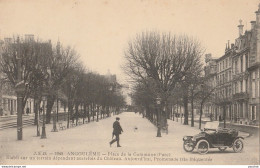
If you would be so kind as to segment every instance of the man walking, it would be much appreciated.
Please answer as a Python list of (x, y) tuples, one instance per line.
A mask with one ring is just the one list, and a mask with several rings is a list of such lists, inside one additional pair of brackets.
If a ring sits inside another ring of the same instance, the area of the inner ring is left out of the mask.
[[(117, 141), (117, 147), (121, 147), (119, 143), (119, 136), (123, 131), (121, 127), (119, 122), (120, 118), (118, 117), (116, 117), (116, 121), (113, 123), (113, 127), (112, 140), (110, 143), (110, 148), (112, 144), (116, 141)], [(113, 139), (113, 137), (115, 134), (115, 139)]]

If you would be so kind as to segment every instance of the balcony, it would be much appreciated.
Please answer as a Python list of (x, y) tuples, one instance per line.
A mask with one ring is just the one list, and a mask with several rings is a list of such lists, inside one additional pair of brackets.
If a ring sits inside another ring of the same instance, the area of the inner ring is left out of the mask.
[(237, 93), (233, 95), (233, 100), (247, 100), (249, 98), (249, 94), (246, 92), (239, 92), (241, 93)]
[(246, 79), (249, 77), (249, 72), (247, 71), (243, 71), (245, 72), (236, 73), (238, 74), (233, 74), (232, 79), (233, 77), (233, 81), (241, 80)]

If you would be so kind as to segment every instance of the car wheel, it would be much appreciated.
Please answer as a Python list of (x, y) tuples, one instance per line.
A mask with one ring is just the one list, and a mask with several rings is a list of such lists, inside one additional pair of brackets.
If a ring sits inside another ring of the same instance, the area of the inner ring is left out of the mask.
[(218, 147), (219, 150), (223, 152), (224, 151), (228, 148), (226, 147)]
[(244, 146), (243, 141), (240, 139), (236, 139), (234, 143), (233, 144), (233, 148), (234, 152), (236, 152), (237, 153), (242, 151)]
[(209, 144), (207, 140), (200, 140), (197, 144), (197, 149), (198, 153), (202, 154), (206, 154), (208, 152), (209, 148)]
[(184, 141), (183, 146), (184, 150), (187, 152), (192, 152), (193, 151), (195, 147), (194, 144), (186, 141)]

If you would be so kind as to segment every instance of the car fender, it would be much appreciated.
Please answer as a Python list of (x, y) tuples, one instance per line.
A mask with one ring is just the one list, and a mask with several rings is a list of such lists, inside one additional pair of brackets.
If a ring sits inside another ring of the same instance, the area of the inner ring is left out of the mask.
[(199, 137), (201, 138), (196, 139), (196, 148), (198, 143), (200, 140), (206, 140), (208, 143), (210, 148), (211, 146), (212, 148), (212, 143), (211, 142), (208, 138), (204, 137)]
[(236, 139), (240, 139), (244, 140), (244, 137), (240, 136), (238, 136), (234, 139), (233, 143)]

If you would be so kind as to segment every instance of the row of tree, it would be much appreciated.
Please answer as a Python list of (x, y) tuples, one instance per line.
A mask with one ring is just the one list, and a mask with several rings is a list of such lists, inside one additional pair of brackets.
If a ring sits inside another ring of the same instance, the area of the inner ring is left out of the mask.
[[(70, 47), (62, 47), (58, 41), (56, 48), (52, 46), (51, 41), (45, 42), (33, 39), (23, 40), (18, 36), (7, 42), (2, 47), (2, 54), (0, 64), (1, 72), (4, 74), (2, 80), (6, 83), (11, 85), (15, 89), (18, 83), (23, 83), (24, 87), (23, 98), (23, 110), (29, 97), (34, 99), (35, 118), (37, 121), (37, 116), (43, 97), (47, 97), (46, 122), (49, 123), (51, 118), (51, 114), (55, 100), (57, 100), (60, 92), (64, 95), (63, 101), (66, 102), (68, 109), (68, 125), (70, 119), (81, 116), (79, 113), (79, 106), (84, 106), (84, 118), (88, 117), (90, 121), (90, 114), (94, 114), (94, 110), (98, 109), (98, 112), (110, 109), (111, 107), (118, 108), (124, 106), (124, 98), (117, 90), (121, 85), (114, 81), (109, 80), (106, 76), (87, 71), (79, 60), (79, 56), (75, 50)], [(21, 81), (17, 78), (21, 75)]]
[[(203, 69), (202, 58), (204, 50), (199, 41), (191, 37), (184, 35), (173, 35), (170, 33), (151, 32), (145, 32), (136, 35), (134, 39), (130, 41), (127, 49), (125, 53), (125, 57), (126, 63), (125, 70), (134, 82), (134, 87), (132, 97), (133, 102), (138, 109), (146, 112), (146, 117), (152, 121), (156, 120), (157, 122), (164, 117), (173, 119), (177, 109), (172, 108), (177, 105), (184, 107), (184, 124), (188, 126), (188, 118), (191, 113), (191, 126), (194, 127), (194, 104), (200, 104), (200, 122), (204, 104), (210, 99), (215, 88), (209, 80), (208, 77), (203, 76)], [(189, 113), (188, 106), (189, 102), (191, 105), (191, 110)], [(157, 105), (158, 98), (160, 101), (160, 105)]]

